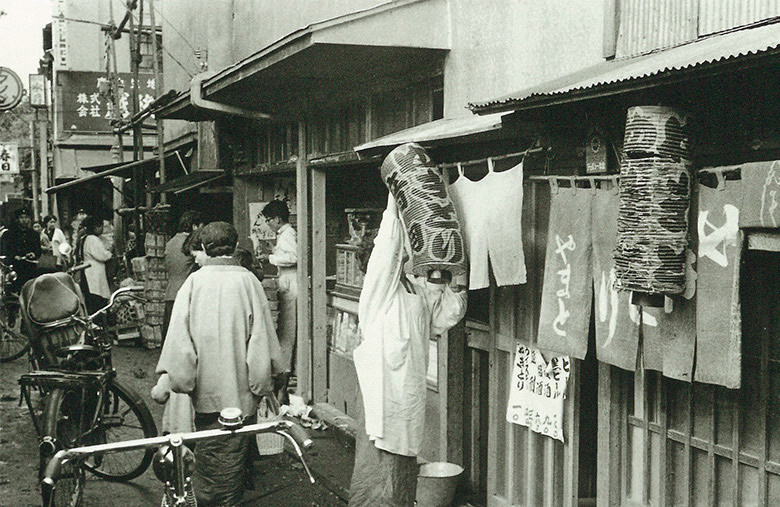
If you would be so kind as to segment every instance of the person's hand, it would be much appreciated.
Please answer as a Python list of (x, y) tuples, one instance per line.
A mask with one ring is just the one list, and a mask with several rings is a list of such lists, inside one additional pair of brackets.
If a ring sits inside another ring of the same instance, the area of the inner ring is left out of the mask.
[(267, 263), (269, 259), (270, 254), (266, 253), (261, 253), (257, 258), (258, 262), (265, 263)]
[(163, 404), (167, 402), (170, 396), (170, 386), (167, 380), (167, 375), (163, 375), (158, 381), (156, 385), (152, 388), (151, 392), (151, 396), (154, 401), (160, 404)]
[(397, 215), (398, 209), (397, 204), (394, 198), (392, 193), (388, 193), (388, 198), (386, 210), (392, 213), (393, 214)]

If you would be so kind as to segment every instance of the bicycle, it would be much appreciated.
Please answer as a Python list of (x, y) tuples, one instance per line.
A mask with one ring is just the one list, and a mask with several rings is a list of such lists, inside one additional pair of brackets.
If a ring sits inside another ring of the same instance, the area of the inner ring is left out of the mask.
[(0, 296), (2, 303), (0, 307), (0, 363), (10, 362), (26, 354), (30, 348), (29, 340), (21, 330), (21, 320), (19, 316), (19, 296), (11, 291), (11, 285), (17, 279), (17, 274), (7, 262), (7, 256), (0, 256)]
[[(129, 439), (157, 436), (157, 429), (149, 409), (139, 394), (119, 380), (111, 361), (112, 340), (105, 331), (94, 324), (95, 320), (109, 310), (121, 296), (137, 297), (142, 288), (122, 288), (112, 294), (108, 304), (91, 315), (87, 316), (76, 283), (65, 272), (40, 276), (23, 287), (21, 297), (22, 315), (30, 331), (32, 351), (36, 364), (45, 369), (22, 375), (19, 380), (23, 398), (28, 406), (39, 440), (39, 476), (55, 453), (62, 449)], [(86, 471), (109, 481), (129, 481), (141, 475), (151, 464), (153, 452), (140, 452), (117, 461), (111, 456), (96, 455), (71, 469), (54, 505), (77, 506), (83, 492)], [(40, 413), (35, 409), (31, 394), (35, 389), (46, 393), (44, 408)]]
[(302, 449), (309, 449), (313, 444), (305, 430), (295, 423), (288, 420), (258, 423), (244, 426), (241, 410), (237, 408), (227, 408), (222, 410), (219, 418), (222, 428), (114, 443), (73, 448), (58, 451), (47, 465), (40, 484), (44, 507), (54, 506), (58, 484), (74, 470), (79, 468), (79, 463), (94, 457), (113, 453), (126, 452), (143, 449), (148, 451), (157, 449), (153, 468), (156, 476), (164, 485), (162, 507), (187, 506), (197, 506), (191, 478), (193, 460), (192, 453), (185, 444), (237, 435), (249, 435), (263, 433), (276, 433), (286, 438), (292, 445), (312, 484), (315, 480), (304, 458)]

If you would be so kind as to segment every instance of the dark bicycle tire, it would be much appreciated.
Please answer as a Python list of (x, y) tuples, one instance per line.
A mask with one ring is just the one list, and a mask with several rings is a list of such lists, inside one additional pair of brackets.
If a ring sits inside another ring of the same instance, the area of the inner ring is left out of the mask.
[[(109, 443), (157, 436), (157, 428), (150, 411), (140, 395), (114, 377), (110, 384), (101, 411), (98, 426), (92, 433), (89, 444)], [(151, 449), (119, 453), (111, 453), (91, 458), (84, 463), (85, 468), (95, 475), (111, 482), (125, 482), (136, 478), (143, 474), (150, 465), (155, 451)]]
[(12, 361), (26, 354), (30, 348), (30, 344), (29, 340), (21, 331), (21, 315), (17, 315), (14, 327), (8, 326), (8, 304), (0, 304), (0, 363), (4, 363)]
[[(39, 465), (39, 478), (41, 478), (46, 467), (57, 450), (69, 448), (79, 445), (80, 431), (76, 422), (66, 412), (74, 412), (66, 406), (70, 403), (67, 399), (68, 391), (63, 388), (55, 388), (49, 393), (43, 415), (42, 425), (43, 429), (42, 436), (44, 442), (49, 439), (56, 445), (48, 447), (42, 443)], [(56, 482), (53, 497), (45, 507), (77, 507), (81, 504), (85, 483), (85, 471), (77, 462), (71, 462), (64, 465), (62, 475)], [(44, 503), (47, 499), (44, 495)]]

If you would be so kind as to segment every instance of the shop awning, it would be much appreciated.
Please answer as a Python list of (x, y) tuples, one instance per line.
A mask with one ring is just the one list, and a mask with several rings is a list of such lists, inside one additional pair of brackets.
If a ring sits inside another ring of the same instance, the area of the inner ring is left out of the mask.
[(212, 171), (200, 170), (202, 171), (194, 171), (188, 174), (178, 177), (159, 185), (149, 188), (148, 192), (155, 193), (159, 193), (168, 192), (176, 194), (197, 188), (222, 178), (228, 174), (222, 170)]
[(424, 145), (438, 143), (456, 143), (479, 136), (500, 131), (502, 127), (502, 116), (507, 113), (496, 113), (482, 116), (472, 116), (457, 118), (444, 118), (403, 130), (365, 143), (354, 148), (361, 156), (368, 155), (380, 150), (394, 147), (409, 142), (416, 142)]
[(95, 174), (50, 187), (45, 191), (48, 193), (54, 193), (82, 185), (86, 183), (110, 176), (128, 176), (132, 174), (133, 169), (147, 170), (156, 167), (158, 161), (155, 157), (142, 160), (120, 164), (113, 164), (98, 166), (85, 167), (81, 169), (90, 171), (95, 170)]
[[(404, 79), (411, 74), (433, 74), (441, 71), (444, 56), (449, 49), (449, 18), (446, 0), (396, 0), (383, 3), (374, 7), (313, 24), (293, 32), (235, 64), (204, 80), (201, 90), (205, 99), (274, 115), (293, 115), (306, 107), (307, 101), (328, 98), (336, 94), (343, 96), (359, 92), (366, 84), (381, 80)], [(158, 114), (163, 118), (192, 120), (207, 119), (215, 114), (195, 107), (189, 101), (190, 93), (185, 93)]]
[(605, 62), (555, 80), (502, 97), (483, 102), (472, 103), (468, 107), (480, 114), (502, 111), (530, 109), (617, 94), (660, 85), (683, 81), (702, 75), (715, 75), (765, 63), (770, 58), (776, 58), (780, 53), (780, 23), (775, 22), (755, 25), (705, 37), (689, 43), (637, 57)]

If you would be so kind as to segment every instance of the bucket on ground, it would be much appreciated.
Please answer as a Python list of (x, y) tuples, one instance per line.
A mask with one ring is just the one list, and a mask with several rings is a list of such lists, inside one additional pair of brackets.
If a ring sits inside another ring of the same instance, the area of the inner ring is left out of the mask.
[(463, 468), (453, 463), (442, 462), (424, 463), (419, 470), (416, 497), (417, 503), (417, 507), (448, 507), (452, 504), (453, 498), (463, 470)]

